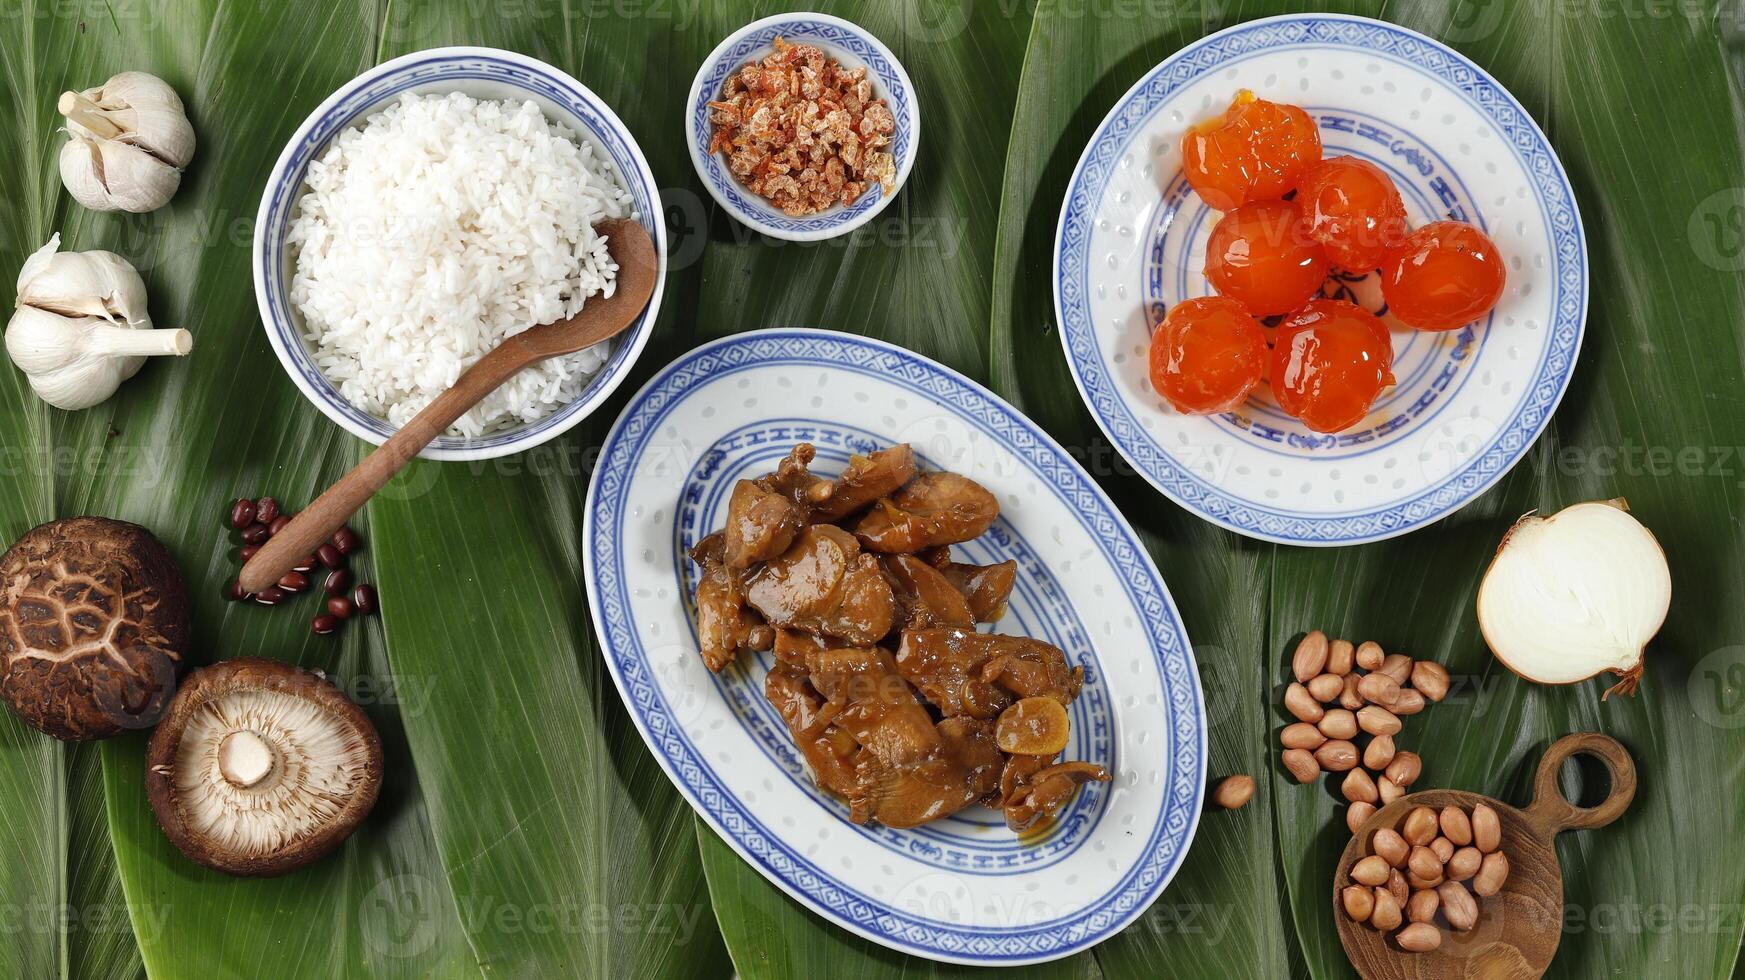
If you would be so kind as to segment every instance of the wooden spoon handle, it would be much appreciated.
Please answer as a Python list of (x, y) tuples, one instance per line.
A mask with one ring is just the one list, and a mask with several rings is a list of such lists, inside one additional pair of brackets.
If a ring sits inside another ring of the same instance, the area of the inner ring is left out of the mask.
[(246, 563), (239, 578), (243, 590), (254, 594), (275, 584), (300, 561), (322, 545), (430, 442), (442, 434), (464, 413), (539, 356), (511, 338), (481, 358), (447, 389), (306, 508), (299, 512)]
[[(1597, 828), (1613, 822), (1627, 809), (1636, 793), (1637, 775), (1633, 760), (1627, 749), (1615, 739), (1599, 733), (1579, 733), (1566, 736), (1552, 745), (1541, 759), (1535, 779), (1534, 797), (1524, 813), (1544, 834), (1547, 839), (1564, 830)], [(1564, 796), (1558, 781), (1559, 772), (1564, 762), (1578, 754), (1592, 755), (1604, 762), (1610, 774), (1610, 790), (1605, 799), (1594, 807), (1577, 807)]]

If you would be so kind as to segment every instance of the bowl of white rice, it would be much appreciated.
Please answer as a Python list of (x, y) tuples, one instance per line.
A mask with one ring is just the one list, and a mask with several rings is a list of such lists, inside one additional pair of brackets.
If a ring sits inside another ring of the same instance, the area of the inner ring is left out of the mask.
[[(648, 228), (656, 244), (664, 280), (667, 246), (657, 185), (642, 153), (620, 118), (584, 85), (550, 65), (509, 51), (455, 46), (423, 51), (384, 63), (348, 82), (310, 115), (283, 151), (263, 195), (255, 231), (253, 261), (257, 300), (270, 342), (293, 381), (319, 409), (354, 435), (379, 445), (502, 340), (539, 323), (566, 318), (614, 288), (616, 268), (595, 223), (630, 216)], [(473, 460), (500, 457), (546, 442), (579, 423), (622, 382), (645, 345), (657, 315), (662, 293), (659, 279), (650, 305), (636, 324), (605, 344), (526, 368), (473, 409), (421, 454), (430, 459)]]

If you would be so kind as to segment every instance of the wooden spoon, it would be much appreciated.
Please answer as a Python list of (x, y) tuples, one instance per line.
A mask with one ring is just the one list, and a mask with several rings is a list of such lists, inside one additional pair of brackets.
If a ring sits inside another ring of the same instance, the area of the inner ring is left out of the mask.
[[(1617, 740), (1597, 733), (1569, 734), (1552, 745), (1538, 765), (1532, 801), (1524, 811), (1474, 793), (1436, 789), (1404, 796), (1373, 814), (1346, 846), (1334, 877), (1333, 900), (1335, 919), (1347, 957), (1365, 980), (1445, 980), (1449, 978), (1528, 980), (1542, 976), (1557, 951), (1564, 913), (1562, 879), (1553, 838), (1563, 830), (1598, 828), (1613, 822), (1627, 809), (1636, 791), (1636, 771), (1630, 754)], [(1510, 874), (1498, 894), (1477, 899), (1480, 912), (1475, 928), (1465, 933), (1453, 932), (1439, 914), (1435, 922), (1441, 932), (1441, 947), (1423, 954), (1400, 950), (1392, 938), (1348, 917), (1340, 895), (1354, 862), (1371, 854), (1370, 843), (1375, 830), (1400, 827), (1408, 813), (1421, 805), (1439, 811), (1449, 803), (1469, 810), (1482, 802), (1496, 810), (1502, 828), (1501, 848), (1510, 863)], [(1609, 769), (1611, 786), (1607, 797), (1592, 809), (1575, 806), (1560, 792), (1558, 774), (1562, 764), (1577, 753), (1598, 757)]]
[(461, 375), (456, 382), (267, 541), (243, 568), (239, 579), (242, 589), (254, 594), (274, 585), (302, 559), (314, 552), (421, 450), (450, 427), (454, 421), (523, 368), (546, 359), (579, 351), (621, 333), (635, 321), (650, 301), (658, 276), (658, 257), (650, 234), (633, 219), (614, 219), (595, 225), (595, 232), (607, 238), (610, 255), (619, 267), (613, 296), (589, 298), (575, 317), (534, 327), (506, 339)]

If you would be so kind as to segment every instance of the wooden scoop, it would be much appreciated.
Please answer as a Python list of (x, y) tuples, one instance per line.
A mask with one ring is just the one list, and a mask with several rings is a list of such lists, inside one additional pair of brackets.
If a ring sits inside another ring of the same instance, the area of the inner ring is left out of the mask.
[[(1564, 915), (1562, 877), (1553, 842), (1561, 830), (1599, 828), (1616, 820), (1633, 801), (1637, 776), (1630, 753), (1617, 740), (1595, 732), (1567, 736), (1554, 743), (1539, 762), (1532, 801), (1524, 811), (1470, 792), (1434, 790), (1406, 795), (1371, 815), (1346, 847), (1335, 874), (1333, 893), (1334, 916), (1345, 951), (1359, 974), (1367, 980), (1443, 980), (1450, 978), (1517, 980), (1541, 977), (1558, 947)], [(1349, 883), (1352, 864), (1371, 853), (1370, 843), (1375, 830), (1400, 827), (1408, 813), (1420, 805), (1439, 811), (1449, 803), (1469, 810), (1483, 802), (1498, 812), (1502, 832), (1500, 849), (1507, 857), (1511, 870), (1501, 892), (1478, 900), (1479, 917), (1472, 931), (1455, 933), (1439, 915), (1435, 921), (1442, 934), (1440, 948), (1423, 954), (1403, 951), (1386, 935), (1351, 919), (1343, 909), (1340, 892)], [(1609, 769), (1611, 786), (1607, 797), (1594, 808), (1577, 807), (1564, 797), (1557, 782), (1561, 764), (1578, 753), (1598, 757)]]
[(239, 581), (244, 590), (253, 594), (274, 585), (302, 559), (314, 552), (421, 450), (450, 427), (455, 420), (522, 369), (542, 360), (579, 351), (623, 332), (645, 310), (658, 279), (658, 257), (650, 234), (635, 220), (617, 219), (596, 224), (595, 231), (608, 240), (609, 253), (618, 266), (614, 295), (587, 299), (582, 310), (570, 319), (536, 326), (509, 338), (480, 359), (425, 408), (267, 541), (242, 569)]

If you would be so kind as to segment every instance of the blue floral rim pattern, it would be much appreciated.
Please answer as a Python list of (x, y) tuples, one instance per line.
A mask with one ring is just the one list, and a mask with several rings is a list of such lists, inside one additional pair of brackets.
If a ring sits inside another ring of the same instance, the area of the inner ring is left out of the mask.
[[(608, 667), (640, 732), (675, 784), (723, 839), (796, 898), (838, 924), (894, 948), (956, 963), (1011, 965), (1056, 959), (1100, 942), (1138, 917), (1162, 891), (1178, 869), (1196, 829), (1204, 795), (1207, 753), (1203, 700), (1193, 654), (1176, 609), (1151, 558), (1111, 501), (1057, 443), (990, 391), (930, 359), (882, 342), (823, 330), (779, 329), (740, 334), (700, 347), (667, 366), (633, 397), (604, 442), (585, 510), (584, 551), (589, 602)], [(635, 468), (671, 410), (712, 376), (773, 364), (864, 372), (954, 410), (1032, 469), (1040, 486), (1060, 496), (1116, 570), (1135, 612), (1147, 622), (1165, 696), (1164, 707), (1174, 757), (1165, 761), (1164, 804), (1147, 833), (1141, 859), (1086, 909), (1052, 921), (1007, 928), (967, 928), (911, 914), (856, 890), (820, 869), (752, 813), (688, 739), (653, 679), (655, 673), (632, 609), (625, 575), (624, 526), (634, 507), (628, 497)]]
[[(1156, 67), (1118, 102), (1100, 125), (1073, 173), (1056, 237), (1055, 304), (1069, 366), (1094, 417), (1122, 453), (1157, 489), (1203, 518), (1246, 535), (1287, 544), (1324, 545), (1354, 544), (1397, 536), (1447, 516), (1487, 490), (1521, 459), (1544, 429), (1570, 381), (1585, 328), (1589, 289), (1586, 248), (1580, 217), (1566, 173), (1536, 123), (1511, 94), (1475, 64), (1439, 42), (1396, 25), (1361, 17), (1318, 14), (1273, 17), (1234, 26), (1186, 47)], [(1119, 393), (1098, 352), (1089, 304), (1090, 247), (1096, 207), (1125, 149), (1160, 105), (1186, 84), (1235, 60), (1271, 49), (1355, 48), (1405, 63), (1456, 90), (1501, 132), (1521, 160), (1547, 217), (1556, 291), (1547, 346), (1526, 396), (1490, 442), (1468, 463), (1417, 496), (1363, 513), (1315, 516), (1275, 509), (1231, 495), (1189, 471), (1143, 428)]]
[(775, 23), (746, 35), (715, 57), (703, 79), (695, 104), (690, 107), (691, 136), (700, 173), (714, 196), (754, 226), (789, 232), (820, 232), (843, 227), (882, 207), (886, 192), (875, 184), (852, 205), (801, 218), (788, 217), (750, 193), (728, 172), (721, 154), (707, 152), (713, 130), (709, 120), (708, 102), (718, 98), (729, 75), (771, 46), (776, 37), (828, 45), (846, 51), (865, 62), (875, 86), (875, 96), (885, 98), (897, 123), (891, 150), (899, 175), (910, 157), (915, 136), (909, 102), (914, 97), (900, 71), (882, 49), (857, 30), (836, 23), (799, 18)]
[[(434, 82), (480, 80), (510, 85), (564, 107), (583, 123), (581, 138), (590, 139), (607, 154), (624, 185), (643, 224), (656, 239), (658, 249), (664, 256), (664, 231), (659, 194), (636, 146), (602, 101), (583, 86), (522, 64), (485, 55), (460, 57), (440, 55), (408, 63), (365, 84), (328, 109), (295, 147), (278, 182), (269, 188), (263, 214), (268, 234), (260, 258), (267, 327), (277, 335), (291, 364), (310, 389), (353, 424), (386, 440), (397, 427), (352, 405), (319, 369), (291, 317), (284, 238), (309, 165), (335, 135), (408, 90)], [(573, 402), (530, 424), (487, 434), (476, 439), (442, 436), (431, 443), (434, 450), (477, 451), (530, 441), (555, 428), (567, 428), (577, 416), (591, 411), (621, 379), (653, 329), (659, 295), (637, 323), (613, 341), (612, 354)], [(558, 120), (573, 129), (572, 120)]]

